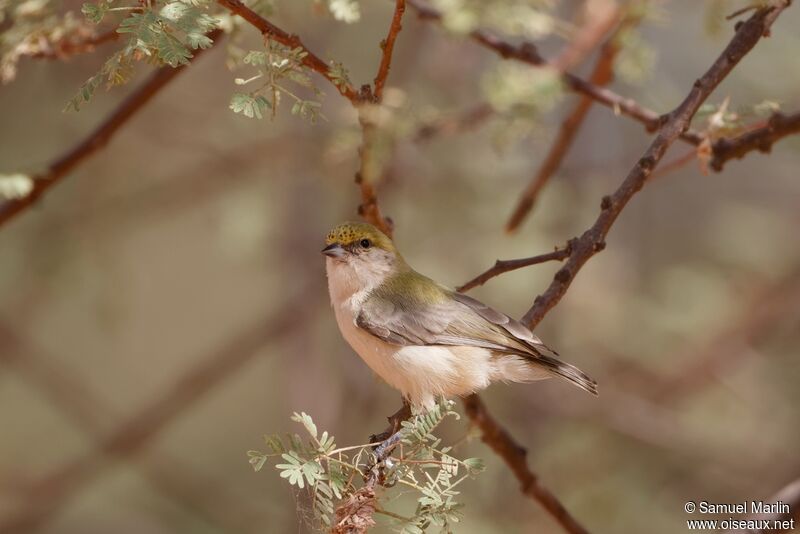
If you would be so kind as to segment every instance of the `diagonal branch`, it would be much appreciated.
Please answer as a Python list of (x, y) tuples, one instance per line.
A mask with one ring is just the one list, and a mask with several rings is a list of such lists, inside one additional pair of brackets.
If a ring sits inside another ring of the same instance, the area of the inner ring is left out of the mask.
[[(639, 104), (631, 98), (624, 97), (610, 90), (598, 86), (580, 77), (569, 72), (563, 72), (562, 77), (563, 83), (571, 90), (584, 95), (599, 103), (612, 109), (616, 113), (628, 116), (643, 124), (648, 131), (654, 131), (660, 126), (661, 116), (657, 113)], [(539, 54), (535, 45), (530, 42), (523, 42), (519, 45), (515, 45), (486, 31), (476, 30), (468, 34), (472, 39), (483, 46), (494, 51), (505, 59), (511, 59), (538, 67), (549, 66), (548, 62)], [(426, 5), (419, 0), (406, 0), (416, 10), (420, 19), (435, 22), (441, 22), (442, 14)], [(685, 141), (698, 146), (704, 139), (704, 135), (689, 128), (679, 135)]]
[(298, 48), (302, 49), (307, 55), (301, 60), (305, 66), (320, 74), (336, 87), (340, 94), (356, 105), (359, 97), (357, 91), (350, 85), (332, 77), (328, 64), (322, 59), (311, 51), (302, 41), (298, 35), (290, 34), (272, 23), (248, 7), (240, 0), (216, 0), (220, 5), (242, 18), (256, 28), (265, 36), (293, 49)]
[(540, 503), (559, 524), (570, 534), (588, 534), (587, 530), (568, 512), (555, 495), (539, 483), (538, 477), (530, 470), (526, 458), (527, 452), (490, 414), (478, 395), (474, 394), (464, 399), (464, 404), (466, 413), (470, 419), (482, 431), (482, 440), (504, 460), (520, 483), (522, 492)]
[(690, 121), (700, 106), (719, 84), (763, 36), (767, 35), (773, 22), (790, 3), (785, 0), (779, 0), (759, 9), (745, 22), (738, 26), (734, 36), (722, 53), (707, 71), (695, 83), (683, 102), (665, 117), (654, 140), (613, 195), (604, 197), (601, 204), (601, 212), (595, 223), (575, 241), (569, 258), (564, 266), (556, 274), (553, 281), (544, 293), (536, 298), (535, 302), (522, 319), (531, 329), (542, 320), (548, 311), (559, 302), (584, 264), (593, 256), (605, 247), (605, 238), (619, 215), (630, 200), (642, 187), (671, 144), (689, 128)]
[[(124, 100), (108, 118), (77, 145), (55, 160), (45, 172), (33, 177), (33, 189), (28, 195), (22, 198), (7, 201), (0, 206), (0, 227), (34, 204), (49, 190), (85, 159), (106, 145), (120, 128), (143, 107), (165, 86), (184, 70), (186, 66), (174, 67), (165, 66), (154, 72), (148, 80)], [(216, 30), (207, 35), (216, 43), (222, 34), (222, 30)], [(203, 53), (203, 49), (198, 49), (194, 54), (193, 60)]]

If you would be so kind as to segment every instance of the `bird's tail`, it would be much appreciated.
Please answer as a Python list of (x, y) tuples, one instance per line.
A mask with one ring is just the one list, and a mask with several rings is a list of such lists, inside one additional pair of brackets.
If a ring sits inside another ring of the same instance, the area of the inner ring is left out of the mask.
[(546, 369), (550, 373), (562, 377), (575, 385), (596, 396), (598, 395), (597, 382), (593, 379), (574, 366), (547, 355), (539, 354), (532, 362)]

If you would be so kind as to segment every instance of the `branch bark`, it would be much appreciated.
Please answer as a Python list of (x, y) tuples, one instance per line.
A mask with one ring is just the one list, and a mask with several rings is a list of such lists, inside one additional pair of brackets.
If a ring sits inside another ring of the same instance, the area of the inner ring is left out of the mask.
[[(634, 100), (620, 95), (610, 90), (598, 86), (580, 77), (569, 72), (563, 72), (562, 81), (571, 90), (582, 94), (603, 105), (612, 109), (616, 113), (628, 116), (643, 124), (648, 132), (655, 131), (659, 126), (662, 117), (657, 113), (639, 104)], [(469, 34), (472, 39), (485, 47), (492, 50), (505, 59), (513, 59), (537, 67), (549, 66), (548, 62), (539, 54), (535, 45), (528, 41), (515, 45), (484, 30), (476, 30)], [(418, 0), (406, 0), (416, 10), (420, 19), (435, 22), (441, 22), (442, 14)], [(689, 128), (679, 135), (684, 140), (694, 145), (699, 145), (704, 139), (704, 135)]]
[[(120, 128), (142, 108), (164, 87), (178, 75), (185, 70), (186, 66), (173, 67), (165, 66), (153, 73), (150, 78), (123, 101), (109, 117), (77, 145), (55, 160), (45, 172), (33, 177), (33, 190), (25, 197), (7, 201), (0, 206), (0, 226), (6, 223), (26, 209), (33, 205), (47, 192), (79, 164), (106, 145)], [(215, 30), (208, 35), (216, 44), (222, 35), (222, 30)], [(194, 54), (193, 61), (203, 53), (203, 49), (197, 49)]]
[(774, 113), (764, 127), (754, 129), (731, 139), (723, 138), (716, 141), (712, 144), (712, 153), (711, 168), (716, 172), (722, 171), (726, 162), (732, 159), (741, 159), (754, 150), (766, 153), (770, 152), (773, 144), (777, 141), (786, 136), (800, 133), (800, 113), (786, 115), (779, 113)]
[(671, 144), (689, 128), (690, 121), (700, 106), (717, 86), (769, 30), (772, 24), (789, 3), (783, 0), (770, 4), (758, 10), (745, 22), (739, 25), (734, 36), (722, 53), (708, 70), (695, 83), (683, 102), (665, 117), (654, 140), (613, 195), (604, 197), (601, 204), (601, 212), (595, 223), (578, 238), (566, 263), (556, 274), (553, 281), (544, 293), (537, 297), (533, 305), (521, 320), (531, 328), (535, 327), (544, 317), (549, 310), (559, 302), (584, 264), (593, 256), (605, 247), (605, 238), (619, 215), (630, 200), (642, 187)]
[(520, 483), (522, 492), (536, 501), (570, 534), (588, 534), (587, 530), (570, 514), (553, 493), (540, 484), (537, 476), (530, 470), (526, 458), (527, 453), (526, 449), (517, 443), (514, 439), (489, 413), (478, 395), (474, 394), (464, 399), (464, 404), (466, 413), (470, 419), (482, 432), (482, 441), (504, 460)]

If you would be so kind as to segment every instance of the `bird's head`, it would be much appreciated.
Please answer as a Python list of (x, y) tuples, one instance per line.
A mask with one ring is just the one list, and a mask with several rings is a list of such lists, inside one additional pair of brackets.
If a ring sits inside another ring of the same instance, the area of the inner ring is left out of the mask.
[(373, 225), (360, 222), (348, 222), (339, 225), (332, 229), (326, 236), (326, 247), (321, 251), (327, 258), (329, 268), (346, 268), (365, 285), (379, 283), (386, 277), (407, 266), (398, 252), (390, 238)]

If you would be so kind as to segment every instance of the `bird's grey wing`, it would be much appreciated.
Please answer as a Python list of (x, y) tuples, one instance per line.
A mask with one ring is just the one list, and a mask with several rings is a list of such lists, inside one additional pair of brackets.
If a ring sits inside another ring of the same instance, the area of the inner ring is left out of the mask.
[(409, 295), (405, 295), (405, 300), (398, 304), (374, 294), (364, 302), (356, 320), (356, 325), (385, 341), (397, 345), (443, 345), (480, 347), (499, 352), (520, 353), (530, 352), (534, 343), (542, 343), (520, 323), (468, 297), (454, 293), (432, 303), (419, 300), (408, 302)]
[(440, 345), (481, 347), (499, 353), (513, 354), (523, 357), (532, 364), (564, 378), (591, 393), (597, 394), (597, 383), (577, 368), (558, 359), (558, 355), (521, 323), (471, 297), (453, 292), (437, 303), (414, 302), (411, 307), (407, 301), (397, 304), (379, 297), (368, 298), (356, 320), (356, 325), (389, 343), (402, 346), (413, 345)]

